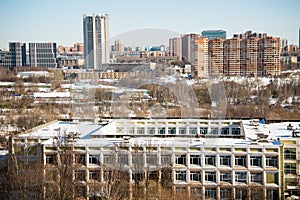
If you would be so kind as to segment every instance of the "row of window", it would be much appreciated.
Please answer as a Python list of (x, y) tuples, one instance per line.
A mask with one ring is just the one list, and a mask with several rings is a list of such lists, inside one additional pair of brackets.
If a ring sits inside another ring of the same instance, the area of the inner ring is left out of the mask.
[[(220, 188), (219, 191), (219, 198), (222, 200), (233, 199), (233, 195), (235, 196), (235, 199), (250, 199), (248, 198), (255, 199), (263, 199), (264, 197), (264, 191), (261, 189), (249, 189), (253, 191), (251, 191), (251, 197), (249, 196), (250, 194), (247, 188), (235, 188), (235, 190), (234, 194), (232, 193), (234, 189), (230, 188)], [(204, 194), (204, 198), (207, 199), (217, 199), (217, 188), (205, 188)], [(279, 190), (274, 189), (276, 190), (266, 190), (266, 200), (279, 200)], [(190, 188), (190, 195), (199, 199), (203, 198), (202, 192), (202, 188)], [(176, 189), (176, 193), (186, 193), (186, 188), (179, 187), (177, 188)]]
[[(212, 200), (217, 199), (218, 196), (220, 200), (234, 199), (232, 198), (235, 197), (235, 199), (264, 199), (264, 190), (259, 188), (235, 188), (233, 191), (233, 188), (219, 188), (219, 194), (217, 188), (204, 188), (204, 196), (202, 193), (202, 188), (200, 187), (192, 187), (188, 190), (190, 190), (190, 196), (199, 199), (210, 199)], [(279, 190), (275, 189), (267, 189), (266, 192), (266, 200), (279, 200)], [(87, 188), (84, 186), (79, 185), (75, 187), (75, 197), (87, 197)], [(187, 193), (187, 188), (183, 187), (177, 187), (176, 190), (176, 194), (181, 194), (186, 195)], [(90, 186), (89, 190), (91, 194), (99, 193), (98, 189)], [(50, 193), (54, 191), (49, 189), (51, 189), (52, 188), (47, 188), (46, 192), (46, 196), (52, 197)], [(248, 193), (250, 189), (251, 193)]]
[[(225, 166), (232, 167), (232, 156), (230, 155), (219, 155), (219, 165), (221, 166)], [(263, 156), (255, 156), (250, 155), (249, 158), (249, 166), (253, 166), (262, 167)], [(266, 156), (265, 159), (265, 166), (270, 167), (278, 167), (278, 156)], [(215, 155), (205, 155), (204, 160), (204, 165), (218, 166), (217, 165), (217, 156)], [(247, 157), (248, 156), (245, 155), (241, 156), (235, 156), (234, 161), (234, 165), (246, 167), (247, 165)], [(190, 155), (190, 164), (195, 165), (202, 166), (202, 162), (201, 155)], [(186, 155), (176, 155), (175, 158), (175, 164), (177, 164), (186, 165), (187, 163)]]
[[(167, 127), (157, 127), (159, 128), (151, 127), (147, 127), (147, 129), (144, 127), (136, 127), (138, 128), (132, 127), (127, 127), (126, 129), (126, 133), (133, 134), (151, 134), (149, 135), (158, 134), (168, 134), (172, 135), (176, 134), (183, 135), (188, 134), (192, 135), (201, 134), (205, 135), (206, 134), (213, 134), (218, 135), (216, 134), (227, 135), (231, 135), (229, 134), (236, 135), (241, 135), (241, 129), (238, 127), (231, 127), (231, 132), (229, 127), (224, 128), (212, 127), (209, 131), (208, 127), (199, 127), (199, 132), (197, 127), (179, 127), (177, 133), (177, 128), (175, 127), (168, 127), (168, 129), (165, 128)], [(125, 129), (122, 127), (118, 127), (117, 130), (118, 133), (125, 133)]]
[[(218, 176), (216, 171), (205, 171), (203, 175), (204, 175), (204, 181), (207, 182), (212, 182), (216, 183), (219, 182), (223, 182), (232, 183), (233, 179), (236, 183), (242, 183), (247, 184), (248, 182), (248, 172), (246, 171), (235, 171), (235, 174), (233, 178), (231, 172), (221, 172), (219, 173), (219, 177), (216, 176)], [(279, 184), (279, 173), (277, 172), (269, 172), (267, 173), (266, 174), (266, 183), (269, 184)], [(257, 173), (253, 173), (251, 172), (249, 178), (250, 176), (250, 182), (254, 183), (263, 184), (263, 173), (261, 172)], [(175, 181), (182, 181), (186, 182), (188, 181), (187, 176), (187, 171), (185, 170), (176, 170), (175, 173)], [(189, 181), (202, 182), (201, 175), (201, 171), (190, 171), (189, 174)]]
[[(231, 155), (219, 155), (218, 157), (215, 155), (206, 155), (202, 161), (202, 155), (189, 155), (189, 164), (199, 166), (217, 166), (217, 157), (219, 162), (218, 165), (232, 167), (232, 164), (236, 166), (241, 166), (245, 167), (250, 166), (258, 167), (262, 167), (263, 160), (263, 156), (255, 156), (249, 155), (249, 164), (247, 165), (247, 155), (235, 156), (233, 164)], [(158, 154), (148, 154), (146, 157), (146, 161), (143, 153), (137, 153), (132, 155), (132, 164), (135, 165), (144, 166), (145, 160), (147, 165), (159, 165), (157, 164), (166, 165), (172, 165), (172, 154), (160, 154), (160, 164), (158, 161)], [(118, 154), (117, 156), (112, 154), (103, 154), (103, 163), (110, 164), (129, 165), (129, 154)], [(265, 156), (265, 167), (278, 167), (278, 156)], [(183, 165), (187, 165), (188, 160), (186, 154), (182, 155), (175, 155), (175, 164)], [(100, 165), (100, 155), (88, 155), (88, 164)], [(75, 155), (75, 163), (77, 164), (86, 165), (86, 154), (80, 155)], [(57, 164), (57, 155), (46, 155), (46, 164)]]

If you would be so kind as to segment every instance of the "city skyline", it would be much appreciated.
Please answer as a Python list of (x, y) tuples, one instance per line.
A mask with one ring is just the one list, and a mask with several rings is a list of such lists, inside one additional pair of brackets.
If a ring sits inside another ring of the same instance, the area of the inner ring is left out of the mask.
[[(116, 0), (105, 2), (102, 1), (96, 2), (89, 0), (83, 3), (70, 1), (69, 0), (61, 2), (56, 0), (50, 2), (44, 1), (31, 0), (27, 1), (6, 1), (1, 3), (0, 10), (0, 17), (6, 20), (1, 20), (0, 48), (8, 49), (8, 43), (15, 41), (27, 42), (34, 41), (53, 41), (60, 45), (70, 46), (77, 42), (83, 42), (82, 17), (85, 14), (89, 15), (96, 14), (109, 14), (110, 18), (110, 38), (119, 39), (114, 36), (139, 29), (146, 29), (152, 27), (163, 30), (180, 34), (191, 33), (200, 33), (204, 30), (215, 29), (221, 29), (227, 31), (227, 38), (231, 38), (234, 33), (242, 33), (249, 30), (256, 32), (265, 32), (270, 35), (282, 38), (288, 40), (289, 44), (298, 44), (298, 32), (300, 24), (300, 16), (297, 10), (300, 6), (300, 2), (296, 0), (292, 0), (287, 3), (283, 1), (260, 1), (256, 0), (250, 2), (234, 0), (226, 1), (217, 0), (212, 4), (204, 1), (194, 2), (190, 0), (183, 2), (165, 1), (161, 2), (155, 1), (142, 3), (138, 1), (122, 2), (117, 2)], [(149, 45), (157, 45), (161, 42), (154, 37)], [(132, 42), (138, 46), (138, 42)], [(167, 40), (163, 43), (167, 44)]]

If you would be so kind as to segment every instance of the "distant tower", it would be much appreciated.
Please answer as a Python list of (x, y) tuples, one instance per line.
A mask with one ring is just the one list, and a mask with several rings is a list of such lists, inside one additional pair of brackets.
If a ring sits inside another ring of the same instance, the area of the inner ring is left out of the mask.
[(84, 45), (84, 49), (85, 67), (88, 69), (101, 69), (102, 64), (109, 63), (110, 54), (109, 37), (109, 17), (106, 13), (105, 15), (97, 15), (89, 16), (83, 15), (83, 23)]
[(170, 56), (176, 56), (178, 60), (181, 60), (182, 56), (181, 49), (181, 38), (177, 37), (179, 38), (176, 37), (174, 38), (170, 38), (169, 41), (169, 52)]
[(299, 50), (300, 48), (300, 28), (299, 31), (299, 36), (298, 34), (299, 39), (298, 37), (298, 44), (299, 42), (298, 46)]
[(118, 40), (115, 40), (114, 45), (114, 51), (118, 53), (123, 53), (124, 51), (124, 43), (120, 40), (116, 39)]

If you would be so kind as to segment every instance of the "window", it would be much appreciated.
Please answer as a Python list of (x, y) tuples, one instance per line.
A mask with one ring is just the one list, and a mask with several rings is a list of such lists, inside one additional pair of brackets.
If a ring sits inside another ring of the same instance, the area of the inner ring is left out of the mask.
[(134, 134), (134, 129), (136, 128), (132, 127), (127, 127), (128, 134)]
[(254, 200), (259, 200), (264, 199), (264, 189), (263, 191), (262, 187), (254, 187), (252, 188), (251, 189), (251, 199)]
[(146, 161), (148, 166), (151, 165), (157, 165), (158, 164), (157, 161), (157, 154), (151, 153), (153, 154), (147, 154), (146, 157)]
[(235, 135), (240, 135), (241, 133), (240, 128), (232, 128), (232, 134)]
[(266, 172), (266, 183), (269, 184), (278, 184), (279, 182), (279, 177), (278, 179), (279, 175), (278, 172)]
[(104, 164), (109, 165), (114, 165), (116, 161), (115, 158), (116, 160), (116, 158), (114, 154), (104, 154), (103, 156), (103, 160)]
[(78, 171), (75, 171), (75, 180), (80, 181), (85, 181), (85, 171), (80, 171), (82, 170)]
[(197, 133), (197, 127), (190, 127), (189, 130), (189, 134), (196, 135)]
[(184, 127), (180, 127), (179, 130), (179, 134), (184, 135), (186, 134), (186, 128)]
[(168, 130), (168, 134), (176, 134), (176, 128), (174, 127), (169, 127)]
[(225, 182), (231, 183), (231, 172), (220, 172), (220, 181)]
[(143, 153), (135, 153), (133, 154), (132, 155), (132, 164), (135, 166), (144, 166), (144, 158)]
[(285, 178), (285, 185), (288, 186), (297, 186), (298, 184), (298, 179), (296, 178)]
[(192, 165), (196, 165), (201, 166), (201, 155), (190, 155), (190, 164)]
[(45, 171), (45, 180), (50, 181), (56, 181), (57, 177), (57, 171), (53, 170), (49, 170)]
[(200, 127), (200, 134), (207, 134), (208, 132), (208, 128), (206, 127)]
[(89, 155), (89, 164), (98, 164), (96, 165), (100, 164), (99, 158), (101, 157), (98, 155)]
[(229, 135), (229, 128), (222, 128), (221, 131), (221, 135)]
[(125, 165), (129, 165), (129, 157), (127, 153), (125, 154), (126, 153), (122, 154), (118, 154), (118, 164), (121, 166)]
[(284, 173), (287, 174), (296, 174), (296, 163), (285, 163), (284, 166)]
[(211, 165), (215, 166), (215, 162), (216, 156), (214, 155), (205, 155), (205, 165)]
[(148, 127), (147, 130), (148, 134), (152, 134), (151, 135), (155, 134), (155, 128), (153, 127)]
[(159, 129), (158, 127), (158, 133), (161, 134), (165, 134), (165, 128), (164, 127), (160, 127)]
[(186, 155), (175, 155), (175, 164), (180, 164), (185, 165), (186, 163)]
[(90, 169), (89, 174), (89, 180), (99, 180), (100, 176), (98, 175), (100, 175), (99, 171), (91, 171)]
[(235, 182), (243, 183), (247, 183), (247, 172), (235, 172)]
[(227, 156), (226, 154), (226, 156), (224, 155), (222, 156), (221, 154), (220, 159), (220, 165), (230, 166), (229, 167), (231, 166), (231, 156)]
[(201, 182), (201, 172), (197, 171), (190, 171), (190, 181), (196, 181)]
[(205, 199), (216, 199), (216, 188), (205, 188)]
[(159, 172), (157, 171), (148, 171), (147, 174), (147, 180), (159, 181), (158, 180)]
[(246, 167), (246, 156), (235, 156), (235, 165), (243, 166)]
[(220, 188), (220, 198), (221, 200), (225, 200), (232, 199), (231, 196), (232, 191), (231, 188)]
[(218, 134), (218, 128), (211, 128), (211, 134)]
[(195, 188), (197, 187), (193, 188), (190, 188), (190, 192), (191, 196), (197, 199), (201, 199), (202, 195), (202, 193), (201, 188)]
[(292, 160), (296, 159), (296, 149), (294, 148), (285, 148), (284, 151), (284, 158), (287, 159), (292, 159)]
[(144, 180), (144, 174), (142, 173), (136, 172), (134, 173), (133, 171), (132, 176), (132, 180), (136, 183), (138, 183)]
[(251, 173), (251, 182), (253, 182), (257, 183), (262, 184), (262, 173)]
[(138, 127), (137, 130), (137, 134), (142, 134), (140, 135), (145, 134), (145, 128), (143, 127)]
[(278, 167), (278, 156), (266, 156), (266, 166), (274, 167)]
[(266, 199), (267, 200), (279, 200), (279, 191), (277, 190), (267, 190)]
[(235, 191), (235, 195), (237, 200), (246, 200), (247, 198), (247, 188), (236, 188)]
[(209, 172), (205, 172), (205, 181), (212, 182), (216, 182), (216, 172), (212, 172), (208, 171)]
[(56, 155), (46, 155), (46, 164), (56, 164)]
[(75, 197), (86, 197), (86, 187), (84, 186), (76, 186), (75, 189)]
[(175, 174), (175, 180), (178, 181), (186, 181), (186, 171), (176, 171)]
[(161, 165), (171, 165), (172, 163), (172, 159), (171, 161), (172, 156), (173, 155), (169, 154), (163, 153), (165, 154), (161, 154)]
[(85, 159), (85, 155), (76, 155), (75, 158), (75, 162), (76, 164), (85, 165), (86, 164)]
[(262, 165), (262, 157), (260, 156), (250, 156), (250, 166), (254, 166), (261, 167)]

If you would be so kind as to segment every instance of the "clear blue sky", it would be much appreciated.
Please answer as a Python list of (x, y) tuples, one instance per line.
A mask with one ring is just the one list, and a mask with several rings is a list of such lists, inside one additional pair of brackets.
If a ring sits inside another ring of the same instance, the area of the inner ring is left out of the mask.
[(112, 37), (124, 32), (147, 27), (152, 27), (175, 31), (179, 33), (199, 33), (205, 29), (223, 29), (227, 31), (227, 37), (231, 38), (233, 33), (242, 33), (248, 30), (252, 30), (256, 32), (265, 32), (270, 35), (288, 39), (289, 43), (298, 44), (298, 31), (300, 27), (300, 0), (214, 0), (210, 1), (204, 0), (153, 0), (149, 1), (137, 0), (45, 0), (1, 0), (0, 5), (0, 48), (8, 48), (8, 41), (22, 41), (26, 42), (35, 41), (54, 41), (61, 45), (66, 45), (70, 46), (77, 42), (82, 42), (82, 15), (103, 14), (107, 13), (110, 17), (110, 35)]

